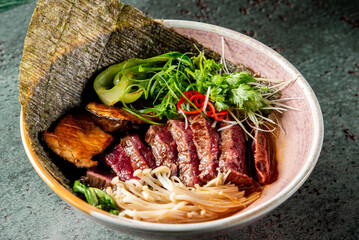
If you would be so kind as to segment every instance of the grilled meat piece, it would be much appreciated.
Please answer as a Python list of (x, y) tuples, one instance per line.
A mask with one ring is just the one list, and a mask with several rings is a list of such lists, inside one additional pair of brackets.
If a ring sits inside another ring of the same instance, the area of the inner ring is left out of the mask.
[(177, 152), (177, 147), (176, 143), (171, 134), (165, 127), (156, 125), (151, 125), (146, 134), (145, 140), (151, 147), (154, 156), (156, 160), (156, 166), (166, 166), (170, 168), (172, 175), (177, 176), (177, 166), (176, 164), (178, 155)]
[(81, 181), (82, 181), (88, 186), (95, 187), (103, 190), (107, 188), (108, 187), (110, 187), (114, 186), (110, 183), (115, 176), (116, 178), (116, 173), (110, 169), (98, 168), (100, 167), (96, 166), (87, 170), (86, 175), (87, 176), (82, 177)]
[(199, 177), (204, 183), (216, 177), (217, 175), (218, 160), (219, 150), (218, 146), (219, 140), (219, 136), (216, 129), (212, 127), (210, 122), (201, 114), (196, 114), (189, 118), (190, 123), (190, 127), (193, 133), (193, 140), (196, 147), (198, 156), (200, 160), (199, 167), (200, 174)]
[(124, 151), (131, 161), (131, 164), (134, 170), (141, 169), (143, 169), (142, 170), (147, 168), (154, 169), (156, 166), (154, 157), (149, 147), (146, 146), (141, 139), (137, 134), (131, 134), (124, 137), (121, 141), (121, 147), (122, 145)]
[[(31, 21), (26, 38), (20, 67), (19, 84), (20, 93), (19, 97), (22, 109), (24, 129), (28, 135), (28, 139), (36, 155), (53, 177), (65, 187), (71, 189), (70, 182), (56, 165), (52, 164), (52, 160), (45, 151), (39, 140), (38, 136), (54, 121), (58, 119), (67, 110), (78, 106), (89, 97), (85, 87), (89, 85), (91, 77), (100, 70), (129, 58), (147, 58), (175, 50), (181, 52), (195, 52), (199, 49), (204, 52), (206, 57), (219, 61), (222, 57), (217, 53), (205, 47), (195, 40), (179, 33), (147, 17), (140, 11), (129, 5), (125, 5), (118, 0), (70, 1), (46, 0), (39, 0)], [(227, 60), (227, 64), (231, 71), (238, 67)], [(248, 69), (241, 65), (238, 72)]]
[(185, 128), (185, 123), (181, 121), (177, 120), (169, 120), (167, 124), (167, 128), (171, 133), (175, 141), (177, 146), (178, 156), (177, 167), (178, 165), (178, 172), (180, 180), (188, 187), (192, 187), (196, 184), (200, 183), (198, 167), (199, 161), (197, 154), (196, 148), (193, 142), (192, 130), (189, 127)]
[(101, 155), (101, 157), (108, 166), (110, 166), (120, 179), (124, 181), (131, 179), (137, 179), (137, 178), (133, 176), (134, 170), (131, 163), (131, 159), (127, 156), (123, 148), (120, 144), (119, 144), (115, 146), (114, 150), (108, 153)]
[(146, 124), (146, 122), (142, 120), (125, 110), (114, 106), (108, 106), (94, 102), (89, 102), (86, 107), (87, 111), (91, 113), (90, 116), (93, 121), (103, 130), (107, 132), (113, 132), (118, 130), (122, 130), (124, 131), (130, 129), (134, 126), (142, 124)]
[(54, 132), (45, 131), (43, 136), (48, 146), (57, 154), (63, 158), (73, 163), (78, 167), (91, 167), (96, 166), (99, 162), (91, 160), (93, 156), (100, 153), (109, 146), (113, 139), (111, 135), (100, 130), (86, 114), (68, 114), (61, 120), (55, 128)]
[[(236, 124), (232, 126), (221, 131), (221, 138), (220, 147), (221, 154), (219, 160), (219, 166), (222, 172), (231, 171), (226, 180), (236, 184), (239, 188), (245, 187), (249, 187), (253, 185), (253, 180), (248, 176), (247, 171), (246, 155), (245, 136), (243, 131), (240, 126)], [(225, 122), (220, 122), (220, 128), (228, 126), (230, 124)]]
[(276, 163), (274, 155), (274, 152), (269, 143), (269, 137), (267, 137), (265, 133), (261, 131), (257, 131), (255, 137), (256, 141), (253, 141), (252, 145), (252, 149), (254, 157), (254, 162), (255, 172), (259, 183), (264, 184), (268, 184), (275, 181), (276, 171), (277, 171), (276, 167)]

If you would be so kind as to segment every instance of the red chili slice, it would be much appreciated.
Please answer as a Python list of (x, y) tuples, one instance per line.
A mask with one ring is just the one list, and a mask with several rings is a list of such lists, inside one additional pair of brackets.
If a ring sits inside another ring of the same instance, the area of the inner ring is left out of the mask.
[[(210, 117), (214, 117), (214, 119), (218, 121), (223, 119), (228, 113), (228, 111), (224, 110), (220, 112), (217, 112), (214, 106), (211, 102), (208, 102), (205, 110), (204, 108), (204, 104), (206, 97), (199, 92), (197, 91), (187, 91), (189, 92), (185, 92), (182, 94), (186, 97), (185, 99), (182, 95), (180, 100), (178, 101), (177, 106), (178, 110), (184, 112), (182, 113), (191, 114), (196, 114), (200, 112), (198, 111), (203, 111)], [(182, 109), (182, 104), (184, 103), (188, 103), (188, 99), (195, 106), (199, 109), (197, 110), (186, 110)], [(208, 106), (210, 110), (207, 110)]]
[(198, 95), (193, 95), (189, 100), (197, 107), (202, 109), (200, 109), (202, 112), (203, 105), (205, 100), (205, 96), (197, 94)]
[[(183, 112), (183, 113), (190, 114), (195, 114), (200, 112), (196, 109), (197, 110), (193, 110), (191, 111), (182, 109), (182, 103), (186, 103), (188, 101), (185, 98), (181, 97), (181, 98), (177, 104), (178, 111), (179, 110)], [(192, 102), (192, 100), (194, 96), (193, 96), (188, 99)], [(195, 106), (197, 107), (199, 106), (196, 106), (196, 103)], [(186, 97), (188, 98), (187, 95)]]

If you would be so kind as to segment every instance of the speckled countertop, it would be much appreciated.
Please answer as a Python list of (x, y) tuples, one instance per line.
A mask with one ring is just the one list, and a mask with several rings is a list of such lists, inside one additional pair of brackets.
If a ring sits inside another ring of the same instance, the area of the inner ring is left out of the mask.
[[(306, 183), (287, 201), (264, 218), (245, 228), (220, 237), (218, 239), (359, 239), (359, 67), (359, 1), (319, 0), (314, 1), (274, 0), (267, 1), (253, 0), (176, 0), (130, 0), (122, 2), (131, 3), (154, 18), (194, 20), (226, 27), (248, 35), (273, 48), (290, 61), (304, 75), (315, 92), (322, 108), (325, 126), (325, 137), (322, 152), (317, 165)], [(20, 105), (18, 101), (18, 76), (23, 44), (29, 22), (36, 3), (34, 1), (1, 11), (5, 1), (0, 1), (0, 161), (0, 181), (1, 185), (0, 198), (0, 239), (136, 239), (130, 236), (108, 229), (84, 216), (56, 195), (40, 178), (30, 164), (21, 143), (19, 125)]]

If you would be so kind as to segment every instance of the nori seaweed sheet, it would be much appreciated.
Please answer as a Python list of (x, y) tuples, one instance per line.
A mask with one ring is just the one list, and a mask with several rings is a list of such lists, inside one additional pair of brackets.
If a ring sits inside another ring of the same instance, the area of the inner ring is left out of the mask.
[(95, 96), (88, 93), (92, 86), (94, 76), (108, 66), (132, 58), (146, 58), (172, 51), (197, 53), (195, 45), (201, 50), (205, 50), (205, 55), (218, 61), (220, 57), (217, 53), (205, 48), (194, 40), (178, 33), (147, 17), (140, 11), (129, 5), (122, 4), (117, 0), (102, 1), (98, 0), (78, 1), (39, 0), (31, 21), (25, 41), (23, 55), (20, 67), (20, 101), (25, 122), (25, 128), (29, 135), (31, 145), (42, 164), (52, 176), (71, 192), (70, 181), (54, 163), (41, 140), (43, 131), (49, 128), (53, 122), (57, 120), (69, 110), (82, 105), (89, 96)]

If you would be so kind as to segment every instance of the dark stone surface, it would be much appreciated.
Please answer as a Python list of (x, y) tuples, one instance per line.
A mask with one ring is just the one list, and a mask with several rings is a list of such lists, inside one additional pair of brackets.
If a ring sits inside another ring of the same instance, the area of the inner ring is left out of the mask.
[[(323, 148), (319, 161), (312, 174), (302, 187), (287, 201), (267, 216), (245, 228), (219, 238), (222, 239), (359, 239), (359, 112), (359, 1), (327, 1), (323, 0), (309, 1), (250, 0), (246, 1), (220, 0), (179, 0), (175, 1), (153, 0), (128, 0), (122, 2), (131, 3), (155, 18), (195, 20), (223, 26), (246, 34), (273, 48), (290, 61), (304, 75), (315, 92), (322, 108), (325, 126), (325, 136)], [(18, 102), (18, 77), (23, 43), (35, 3), (34, 2), (0, 12), (0, 153), (0, 180), (2, 188), (0, 195), (0, 239), (134, 239), (133, 237), (110, 230), (85, 217), (55, 194), (40, 178), (30, 164), (23, 149), (20, 137), (19, 122), (20, 106)]]

